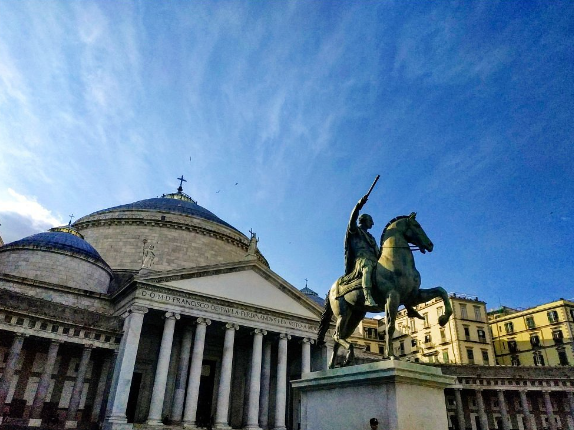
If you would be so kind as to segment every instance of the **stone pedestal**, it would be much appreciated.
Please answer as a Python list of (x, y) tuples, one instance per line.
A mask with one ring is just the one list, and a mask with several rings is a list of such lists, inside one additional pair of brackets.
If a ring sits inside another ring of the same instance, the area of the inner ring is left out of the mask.
[(443, 375), (439, 368), (395, 360), (379, 362), (304, 374), (300, 380), (292, 381), (293, 388), (301, 393), (301, 430), (315, 430), (319, 429), (340, 430), (369, 428), (369, 419), (375, 417), (379, 420), (379, 428), (387, 430), (438, 429), (448, 429), (444, 389), (455, 382), (455, 377)]

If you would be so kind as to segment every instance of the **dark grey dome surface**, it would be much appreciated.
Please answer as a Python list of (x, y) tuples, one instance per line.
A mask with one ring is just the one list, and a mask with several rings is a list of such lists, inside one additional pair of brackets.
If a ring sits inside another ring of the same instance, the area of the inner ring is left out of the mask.
[[(120, 211), (139, 210), (160, 211), (188, 215), (204, 219), (223, 225), (232, 229), (238, 231), (236, 228), (225, 222), (208, 210), (200, 206), (196, 202), (170, 198), (162, 197), (147, 199), (102, 210), (93, 213), (88, 216), (103, 214), (110, 212)], [(77, 221), (80, 222), (83, 218)]]
[(324, 299), (320, 298), (316, 292), (307, 287), (304, 287), (304, 288), (300, 290), (303, 294), (307, 295), (309, 298), (317, 303), (322, 306), (324, 305), (325, 301)]
[(96, 250), (86, 241), (72, 234), (61, 232), (42, 232), (10, 243), (0, 248), (2, 251), (11, 249), (24, 248), (29, 248), (29, 247), (48, 250), (61, 250), (95, 259), (107, 265)]

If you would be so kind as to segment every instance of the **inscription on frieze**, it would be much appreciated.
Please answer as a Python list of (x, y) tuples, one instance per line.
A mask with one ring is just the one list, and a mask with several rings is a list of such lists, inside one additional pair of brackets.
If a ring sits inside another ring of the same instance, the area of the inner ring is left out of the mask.
[(239, 309), (189, 298), (143, 289), (139, 289), (137, 295), (138, 297), (159, 302), (179, 305), (215, 313), (217, 314), (264, 322), (291, 328), (296, 329), (314, 332), (317, 330), (317, 325), (304, 323), (266, 314)]

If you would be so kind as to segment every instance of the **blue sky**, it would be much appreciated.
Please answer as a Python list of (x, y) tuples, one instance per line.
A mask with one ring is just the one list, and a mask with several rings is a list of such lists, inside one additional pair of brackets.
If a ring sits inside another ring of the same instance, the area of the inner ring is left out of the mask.
[(275, 271), (300, 289), (306, 284), (323, 296), (343, 270), (343, 237), (350, 211), (378, 173), (382, 176), (364, 210), (376, 220), (373, 235), (378, 238), (383, 227), (393, 216), (418, 211), (418, 220), (436, 245), (433, 253), (415, 256), (425, 287), (441, 285), (450, 291), (479, 296), (491, 308), (503, 304), (522, 308), (560, 298), (573, 298), (574, 261), (573, 203), (574, 69), (574, 3), (567, 1), (435, 2), (413, 1), (260, 1), (81, 2), (39, 1), (0, 2), (0, 235), (8, 242), (94, 211), (175, 191), (181, 173), (186, 177), (185, 191), (202, 205), (245, 233), (251, 228), (260, 236), (259, 246)]

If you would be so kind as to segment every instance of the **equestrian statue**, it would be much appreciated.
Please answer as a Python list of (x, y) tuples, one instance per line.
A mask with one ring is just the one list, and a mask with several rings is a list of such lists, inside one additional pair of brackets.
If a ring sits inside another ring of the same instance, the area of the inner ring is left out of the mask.
[(432, 252), (434, 246), (416, 219), (416, 213), (394, 217), (382, 231), (379, 247), (373, 236), (367, 231), (374, 226), (372, 216), (365, 214), (359, 214), (379, 178), (378, 174), (368, 192), (358, 201), (351, 214), (345, 237), (345, 274), (336, 281), (328, 292), (318, 332), (317, 343), (322, 344), (333, 316), (337, 319), (333, 337), (335, 343), (329, 365), (329, 369), (335, 367), (337, 352), (341, 345), (348, 351), (343, 366), (352, 364), (354, 357), (354, 345), (347, 340), (368, 312), (385, 312), (386, 354), (388, 358), (394, 357), (392, 342), (398, 310), (401, 305), (406, 307), (408, 317), (424, 319), (415, 309), (417, 305), (439, 297), (444, 301), (445, 313), (439, 317), (439, 325), (444, 326), (453, 312), (447, 292), (441, 287), (421, 289), (421, 277), (415, 266), (413, 250), (420, 250), (421, 253)]

